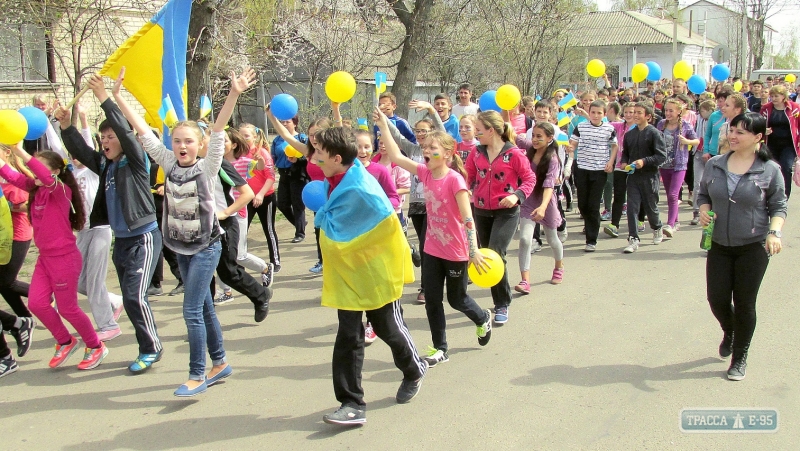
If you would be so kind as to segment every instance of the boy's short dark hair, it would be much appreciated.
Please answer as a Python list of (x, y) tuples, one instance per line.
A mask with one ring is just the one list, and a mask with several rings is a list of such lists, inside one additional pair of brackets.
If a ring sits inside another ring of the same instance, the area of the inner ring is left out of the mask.
[(105, 132), (107, 130), (112, 129), (112, 128), (111, 124), (107, 118), (100, 123), (98, 127), (98, 131), (101, 133)]
[(646, 116), (650, 116), (652, 117), (654, 113), (653, 107), (650, 103), (642, 101), (635, 103), (634, 108), (640, 108), (644, 109), (645, 113)]
[(609, 91), (606, 89), (600, 89), (598, 92), (598, 97), (599, 95), (603, 95), (608, 96), (609, 95)]
[(596, 100), (591, 103), (589, 109), (596, 108), (600, 108), (605, 114), (606, 110), (606, 104), (604, 101), (600, 100)]
[(621, 105), (617, 102), (610, 102), (607, 107), (607, 108), (610, 112), (612, 110), (617, 114), (615, 115), (619, 115), (622, 109)]
[(396, 97), (393, 93), (389, 92), (382, 92), (379, 97), (379, 101), (386, 98), (391, 99), (392, 103), (396, 105)]
[(536, 109), (545, 108), (550, 109), (550, 104), (547, 102), (543, 100), (539, 100), (541, 101), (537, 101), (534, 107), (534, 109)]
[(443, 93), (438, 93), (434, 98), (434, 102), (438, 100), (447, 100), (449, 105), (450, 103), (452, 106), (452, 102), (450, 98), (447, 94)]
[(768, 81), (773, 81), (773, 77), (771, 76), (769, 76), (765, 79)]
[(332, 127), (316, 132), (316, 139), (322, 149), (332, 156), (339, 155), (342, 159), (342, 165), (348, 166), (353, 163), (358, 153), (355, 135), (351, 128), (337, 127)]
[(461, 90), (467, 90), (471, 92), (472, 92), (472, 87), (470, 83), (462, 83), (458, 88), (459, 92)]
[(764, 83), (760, 80), (755, 80), (751, 82), (751, 86), (754, 85), (758, 85), (763, 87)]

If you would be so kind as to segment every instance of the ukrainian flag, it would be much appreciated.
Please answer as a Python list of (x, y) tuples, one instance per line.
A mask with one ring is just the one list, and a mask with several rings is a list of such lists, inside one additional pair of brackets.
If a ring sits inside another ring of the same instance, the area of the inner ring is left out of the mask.
[(207, 116), (212, 112), (213, 108), (212, 103), (209, 97), (202, 94), (200, 102), (200, 117), (203, 118)]
[[(323, 275), (322, 305), (342, 310), (359, 311), (374, 310), (401, 298), (403, 290), (403, 285), (414, 281), (414, 276), (410, 249), (397, 216), (388, 198), (374, 177), (370, 176), (359, 161), (355, 160), (339, 184), (322, 207), (316, 213), (314, 226), (320, 228), (320, 246), (325, 264)], [(327, 191), (330, 185), (326, 179), (325, 186)]]
[(558, 105), (561, 109), (566, 111), (568, 109), (573, 106), (577, 105), (578, 101), (577, 100), (572, 92), (569, 92), (560, 102), (559, 100)]
[(567, 125), (570, 121), (570, 117), (564, 112), (559, 112), (557, 116), (557, 123), (558, 127), (562, 127)]
[(192, 4), (192, 0), (170, 0), (155, 16), (108, 58), (99, 74), (116, 79), (122, 67), (127, 67), (123, 86), (138, 100), (145, 110), (145, 118), (149, 125), (164, 131), (165, 141), (169, 132), (159, 114), (163, 99), (169, 97), (173, 103), (176, 116), (180, 121), (186, 119), (186, 57), (188, 42), (188, 30)]

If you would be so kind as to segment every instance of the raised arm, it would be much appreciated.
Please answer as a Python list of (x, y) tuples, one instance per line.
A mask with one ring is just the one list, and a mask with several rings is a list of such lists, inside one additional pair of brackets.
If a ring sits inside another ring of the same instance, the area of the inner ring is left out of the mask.
[(230, 74), (231, 88), (223, 106), (220, 110), (212, 127), (211, 138), (205, 160), (206, 160), (207, 170), (215, 174), (220, 170), (224, 156), (225, 128), (233, 113), (236, 104), (240, 95), (245, 91), (255, 84), (256, 78), (255, 70), (246, 67), (238, 77), (232, 70)]
[[(139, 135), (143, 135), (152, 130), (141, 115), (134, 111), (121, 94), (121, 88), (125, 73), (125, 67), (122, 67), (112, 89), (112, 93), (119, 108), (124, 116)], [(90, 81), (90, 86), (98, 99), (102, 104), (108, 97), (101, 79), (96, 74)], [(95, 88), (95, 77), (99, 78), (99, 86)]]
[(80, 132), (71, 124), (71, 111), (60, 106), (54, 113), (56, 119), (59, 120), (62, 139), (67, 149), (70, 154), (93, 172), (99, 175), (101, 174), (101, 164), (104, 156), (95, 150), (93, 146), (90, 146)]
[(340, 104), (336, 102), (331, 102), (331, 106), (333, 114), (334, 124), (339, 127), (343, 126), (343, 122), (342, 117), (340, 111)]
[(373, 113), (373, 119), (381, 133), (381, 139), (384, 143), (388, 155), (391, 161), (414, 175), (417, 175), (417, 163), (407, 157), (403, 156), (400, 150), (390, 132), (388, 123), (388, 119), (377, 107)]
[(308, 155), (308, 147), (303, 143), (296, 139), (271, 112), (270, 104), (267, 104), (265, 109), (268, 119), (275, 129), (279, 136), (281, 136), (287, 143), (289, 145), (306, 156)]

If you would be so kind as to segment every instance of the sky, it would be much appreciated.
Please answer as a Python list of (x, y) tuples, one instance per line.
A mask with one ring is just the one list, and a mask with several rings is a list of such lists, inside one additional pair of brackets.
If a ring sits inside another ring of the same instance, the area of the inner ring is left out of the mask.
[[(795, 28), (797, 18), (800, 14), (800, 3), (796, 0), (769, 0), (781, 5), (780, 13), (775, 15), (767, 20), (768, 24), (778, 31), (778, 42), (775, 43), (776, 51), (779, 51), (782, 40), (787, 32), (794, 24)], [(599, 10), (603, 11), (607, 11), (611, 9), (612, 0), (596, 0)], [(695, 2), (697, 0), (680, 0), (680, 6), (685, 7)], [(720, 0), (708, 0), (714, 3), (720, 4), (724, 3)]]

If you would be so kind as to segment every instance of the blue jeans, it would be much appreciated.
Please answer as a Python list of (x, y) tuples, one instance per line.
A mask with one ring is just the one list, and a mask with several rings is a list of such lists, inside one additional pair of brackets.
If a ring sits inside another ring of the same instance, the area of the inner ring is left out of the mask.
[(214, 365), (220, 365), (226, 362), (226, 355), (223, 345), (222, 331), (214, 309), (211, 293), (209, 287), (221, 254), (221, 244), (219, 239), (195, 255), (185, 255), (177, 254), (178, 262), (184, 283), (183, 315), (188, 331), (190, 354), (190, 363), (189, 380), (203, 380), (205, 376), (205, 349), (207, 344), (209, 354)]

